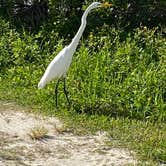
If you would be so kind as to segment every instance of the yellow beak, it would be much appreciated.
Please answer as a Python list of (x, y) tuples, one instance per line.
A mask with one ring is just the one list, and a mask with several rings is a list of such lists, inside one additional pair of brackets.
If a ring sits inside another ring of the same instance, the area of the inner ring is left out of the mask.
[(113, 4), (106, 2), (104, 3), (102, 3), (101, 6), (104, 7), (112, 7), (113, 5)]

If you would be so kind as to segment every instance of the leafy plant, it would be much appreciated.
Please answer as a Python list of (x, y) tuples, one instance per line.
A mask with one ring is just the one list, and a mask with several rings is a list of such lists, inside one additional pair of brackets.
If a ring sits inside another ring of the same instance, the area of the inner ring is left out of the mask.
[[(166, 88), (165, 73), (165, 50), (164, 46), (165, 40), (160, 34), (156, 34), (156, 29), (150, 30), (146, 28), (141, 29), (136, 29), (135, 32), (130, 33), (123, 39), (120, 31), (113, 29), (106, 34), (104, 30), (97, 34), (91, 33), (88, 38), (88, 42), (83, 41), (80, 45), (78, 50), (74, 56), (67, 80), (71, 99), (73, 104), (73, 109), (80, 112), (105, 114), (115, 116), (121, 116), (140, 119), (146, 119), (157, 120), (155, 119), (165, 120), (166, 116), (165, 109), (166, 109), (165, 100)], [(45, 35), (42, 31), (35, 35), (29, 35), (25, 32), (20, 36), (18, 32), (9, 29), (2, 33), (0, 38), (1, 52), (1, 69), (3, 73), (7, 73), (7, 75), (13, 83), (14, 87), (21, 86), (32, 89), (32, 87), (37, 94), (37, 98), (43, 98), (37, 89), (37, 84), (44, 71), (49, 63), (63, 47), (63, 40), (57, 41), (52, 37), (54, 32), (50, 34), (50, 39), (43, 36)], [(54, 103), (53, 97), (54, 85), (48, 85), (46, 89), (42, 90), (46, 99), (52, 103)], [(61, 103), (60, 108), (64, 108), (66, 106), (63, 94), (58, 97)]]

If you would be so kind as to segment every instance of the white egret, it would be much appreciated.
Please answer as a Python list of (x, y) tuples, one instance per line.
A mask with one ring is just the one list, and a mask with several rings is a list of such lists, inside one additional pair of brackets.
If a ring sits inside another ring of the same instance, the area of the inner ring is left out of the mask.
[(103, 3), (97, 2), (93, 2), (92, 4), (88, 6), (88, 7), (83, 14), (81, 21), (81, 25), (78, 31), (70, 44), (61, 50), (58, 55), (54, 58), (48, 66), (38, 85), (39, 90), (40, 89), (42, 88), (48, 83), (54, 79), (58, 79), (57, 83), (55, 87), (56, 101), (56, 107), (57, 105), (57, 93), (59, 82), (62, 78), (64, 82), (64, 92), (67, 100), (69, 104), (70, 104), (67, 93), (66, 88), (65, 82), (66, 74), (71, 64), (73, 55), (76, 49), (80, 39), (86, 26), (86, 19), (89, 12), (93, 9), (99, 7), (109, 7), (113, 5), (108, 3), (109, 2)]

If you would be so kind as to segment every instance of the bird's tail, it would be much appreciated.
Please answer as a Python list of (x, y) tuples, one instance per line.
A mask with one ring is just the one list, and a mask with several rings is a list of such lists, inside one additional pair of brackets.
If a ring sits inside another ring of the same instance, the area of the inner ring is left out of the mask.
[(38, 88), (40, 89), (44, 88), (44, 87), (46, 84), (43, 78), (42, 76), (42, 78), (38, 84)]

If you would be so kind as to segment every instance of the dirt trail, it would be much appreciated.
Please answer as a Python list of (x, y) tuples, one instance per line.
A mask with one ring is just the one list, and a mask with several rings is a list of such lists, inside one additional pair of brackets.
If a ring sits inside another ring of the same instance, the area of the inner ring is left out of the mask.
[[(129, 151), (122, 149), (116, 148), (112, 148), (104, 145), (104, 141), (108, 139), (105, 133), (98, 132), (96, 135), (89, 135), (81, 136), (75, 135), (69, 131), (63, 131), (63, 125), (57, 118), (53, 117), (42, 117), (42, 116), (30, 113), (26, 113), (23, 108), (19, 107), (12, 103), (8, 103), (0, 102), (0, 166), (25, 166), (23, 165), (32, 166), (97, 166), (117, 166), (132, 165), (136, 165), (136, 160), (132, 156)], [(34, 127), (38, 128), (43, 126), (48, 132), (43, 139), (35, 140), (31, 139), (29, 135)]]

